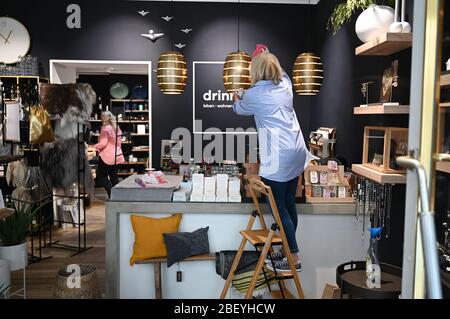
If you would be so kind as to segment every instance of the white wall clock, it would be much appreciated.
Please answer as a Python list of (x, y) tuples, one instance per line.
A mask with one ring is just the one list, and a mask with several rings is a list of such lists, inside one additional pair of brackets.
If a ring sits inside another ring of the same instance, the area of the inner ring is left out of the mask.
[(28, 52), (30, 48), (30, 36), (27, 30), (23, 24), (16, 20), (12, 18), (6, 17), (0, 17), (0, 62), (4, 63), (9, 64), (17, 63), (21, 57), (25, 56)]

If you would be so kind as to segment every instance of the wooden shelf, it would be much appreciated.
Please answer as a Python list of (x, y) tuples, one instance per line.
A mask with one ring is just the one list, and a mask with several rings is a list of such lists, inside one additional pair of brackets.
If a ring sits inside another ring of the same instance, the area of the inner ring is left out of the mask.
[(110, 102), (128, 102), (139, 103), (148, 102), (148, 100), (138, 99), (110, 99)]
[(133, 163), (129, 162), (123, 162), (125, 163), (121, 163), (117, 165), (145, 165), (148, 163), (146, 162), (131, 162)]
[(133, 147), (132, 152), (149, 152), (150, 151), (149, 147), (148, 149), (138, 149), (134, 148)]
[(128, 113), (145, 113), (149, 111), (150, 110), (126, 110), (123, 112)]
[(131, 133), (131, 136), (148, 136), (149, 134), (148, 133), (142, 134), (135, 133)]
[(441, 108), (449, 108), (450, 106), (450, 102), (442, 102), (444, 103), (440, 103), (439, 106)]
[(126, 172), (122, 173), (117, 173), (118, 176), (127, 176), (137, 174), (137, 172)]
[[(134, 124), (139, 123), (143, 124), (147, 124), (150, 122), (147, 120), (121, 120), (123, 121), (119, 121), (116, 123), (123, 124), (128, 124), (126, 123)], [(98, 123), (96, 122), (101, 123), (101, 120), (88, 120), (91, 122)]]
[(369, 168), (360, 164), (352, 164), (352, 171), (357, 174), (361, 176), (365, 177), (380, 184), (406, 184), (406, 174), (387, 174), (376, 171)]
[(374, 56), (387, 56), (411, 47), (412, 45), (412, 33), (384, 33), (378, 37), (360, 46), (355, 49), (355, 55)]
[(355, 202), (355, 201), (353, 197), (341, 198), (333, 198), (313, 197), (306, 197), (306, 203), (317, 204), (351, 204)]
[(440, 85), (441, 87), (450, 86), (450, 73), (446, 74), (441, 75), (440, 80)]
[(438, 162), (436, 162), (436, 171), (447, 173), (450, 173), (450, 162), (446, 162), (440, 161)]
[(354, 110), (354, 114), (357, 115), (382, 114), (409, 114), (410, 110), (410, 106), (409, 105), (387, 106), (382, 105), (384, 104), (380, 104), (378, 105), (374, 105), (355, 107)]

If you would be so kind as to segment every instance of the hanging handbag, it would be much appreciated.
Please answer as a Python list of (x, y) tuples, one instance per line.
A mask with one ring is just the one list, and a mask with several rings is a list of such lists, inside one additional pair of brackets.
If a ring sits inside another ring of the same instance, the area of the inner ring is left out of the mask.
[(40, 104), (31, 108), (30, 112), (29, 121), (29, 139), (31, 144), (41, 144), (54, 141), (54, 135), (49, 114), (47, 112)]

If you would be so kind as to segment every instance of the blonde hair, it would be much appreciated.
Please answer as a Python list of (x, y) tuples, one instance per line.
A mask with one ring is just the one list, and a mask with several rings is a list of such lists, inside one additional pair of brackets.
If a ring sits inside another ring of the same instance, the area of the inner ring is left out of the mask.
[(105, 126), (109, 124), (116, 130), (117, 128), (117, 124), (115, 116), (109, 111), (104, 111), (102, 114), (102, 125)]
[(251, 77), (251, 82), (253, 86), (257, 81), (266, 80), (272, 80), (277, 86), (282, 79), (283, 73), (281, 66), (276, 56), (268, 52), (264, 52), (259, 54), (252, 60), (250, 73)]

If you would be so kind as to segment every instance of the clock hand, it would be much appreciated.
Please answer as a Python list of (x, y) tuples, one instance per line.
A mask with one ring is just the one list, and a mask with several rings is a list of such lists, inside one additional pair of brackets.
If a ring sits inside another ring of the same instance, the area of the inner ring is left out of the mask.
[[(8, 40), (3, 36), (4, 35), (0, 33), (0, 35), (4, 40)], [(6, 42), (5, 41), (5, 43), (6, 43)]]
[(5, 44), (9, 42), (9, 39), (12, 32), (12, 30), (11, 30), (8, 35), (6, 39), (5, 40)]

